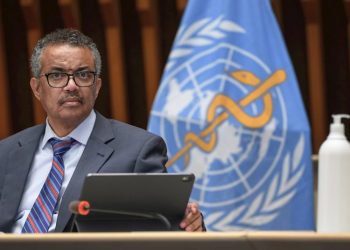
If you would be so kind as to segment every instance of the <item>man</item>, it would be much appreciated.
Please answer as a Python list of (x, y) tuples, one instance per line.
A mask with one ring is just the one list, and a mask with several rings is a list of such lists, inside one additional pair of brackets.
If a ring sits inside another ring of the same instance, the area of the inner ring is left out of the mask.
[[(165, 142), (160, 138), (141, 129), (117, 121), (107, 119), (93, 109), (97, 97), (102, 83), (99, 76), (101, 71), (101, 59), (100, 54), (92, 40), (76, 30), (62, 29), (49, 34), (39, 41), (34, 49), (31, 61), (32, 76), (30, 85), (34, 95), (41, 103), (47, 115), (46, 124), (38, 125), (22, 131), (0, 142), (0, 210), (0, 231), (17, 233), (34, 232), (69, 231), (72, 226), (72, 215), (68, 208), (70, 202), (79, 198), (83, 182), (87, 173), (98, 172), (122, 173), (127, 172), (167, 172), (164, 166), (167, 159)], [(196, 204), (189, 203), (184, 220), (180, 223), (180, 227), (187, 231), (203, 231), (202, 218)]]

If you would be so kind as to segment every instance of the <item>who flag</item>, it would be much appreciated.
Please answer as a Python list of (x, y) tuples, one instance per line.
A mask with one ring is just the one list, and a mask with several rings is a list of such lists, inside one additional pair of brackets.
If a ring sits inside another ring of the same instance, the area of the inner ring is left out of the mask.
[(149, 122), (149, 130), (163, 137), (167, 143), (169, 160), (167, 164), (169, 172), (190, 172), (195, 174), (196, 180), (191, 197), (192, 201), (198, 202), (203, 213), (208, 230), (217, 231), (248, 230), (314, 230), (313, 199), (313, 182), (311, 156), (310, 129), (295, 75), (269, 1), (265, 0), (189, 0), (160, 84)]

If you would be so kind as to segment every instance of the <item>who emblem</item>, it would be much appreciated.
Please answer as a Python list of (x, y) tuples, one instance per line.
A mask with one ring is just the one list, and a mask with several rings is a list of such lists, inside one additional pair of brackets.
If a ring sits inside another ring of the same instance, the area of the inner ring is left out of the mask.
[[(204, 19), (183, 30), (178, 36), (173, 51), (177, 54), (168, 65), (153, 108), (151, 120), (151, 131), (161, 135), (167, 143), (169, 160), (167, 164), (169, 172), (190, 172), (195, 174), (196, 180), (192, 194), (192, 200), (198, 202), (205, 214), (207, 227), (211, 230), (232, 230), (255, 229), (274, 220), (279, 214), (279, 210), (292, 199), (296, 191), (295, 187), (301, 178), (305, 167), (300, 165), (305, 143), (302, 134), (291, 153), (285, 149), (288, 116), (283, 95), (279, 88), (286, 82), (287, 75), (284, 70), (271, 71), (268, 65), (251, 52), (234, 45), (232, 41), (228, 43), (219, 40), (232, 32), (245, 33), (243, 29), (230, 21), (219, 18), (215, 20)], [(192, 38), (192, 49), (185, 51), (181, 45), (191, 42)], [(209, 37), (210, 32), (223, 35)]]

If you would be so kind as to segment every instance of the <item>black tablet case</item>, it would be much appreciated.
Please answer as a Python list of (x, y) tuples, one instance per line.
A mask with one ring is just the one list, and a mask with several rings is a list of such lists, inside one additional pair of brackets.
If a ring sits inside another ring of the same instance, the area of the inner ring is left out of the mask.
[[(85, 200), (89, 202), (92, 210), (87, 216), (77, 215), (75, 221), (78, 231), (85, 232), (152, 231), (175, 231), (180, 230), (179, 225), (184, 216), (185, 211), (192, 189), (195, 178), (193, 174), (172, 174), (168, 173), (136, 174), (110, 174), (99, 173), (95, 174), (90, 174), (86, 177), (81, 194), (80, 200)], [(102, 211), (94, 212), (93, 209)], [(160, 217), (165, 217), (165, 221)]]

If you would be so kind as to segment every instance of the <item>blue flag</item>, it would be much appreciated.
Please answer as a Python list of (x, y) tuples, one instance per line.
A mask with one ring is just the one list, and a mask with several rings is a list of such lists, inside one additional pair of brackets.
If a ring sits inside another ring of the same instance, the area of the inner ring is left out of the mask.
[(248, 230), (314, 230), (313, 183), (309, 124), (298, 88), (298, 84), (279, 29), (268, 0), (189, 0), (182, 22), (169, 57), (153, 107), (149, 123), (149, 130), (163, 137), (167, 143), (169, 160), (167, 164), (169, 172), (190, 172), (195, 174), (196, 180), (190, 200), (200, 203), (208, 230), (217, 231)]

